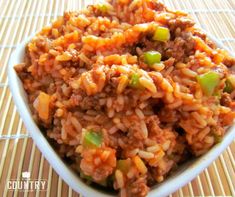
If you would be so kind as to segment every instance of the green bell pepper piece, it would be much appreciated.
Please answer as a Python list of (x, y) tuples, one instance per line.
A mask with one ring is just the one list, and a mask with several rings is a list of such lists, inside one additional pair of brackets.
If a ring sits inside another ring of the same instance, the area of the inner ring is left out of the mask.
[(170, 33), (169, 29), (165, 27), (160, 27), (159, 25), (155, 31), (153, 36), (153, 40), (158, 41), (166, 42), (167, 41), (170, 39)]
[(86, 147), (91, 148), (96, 148), (101, 146), (102, 142), (102, 136), (101, 132), (96, 132), (92, 130), (88, 130), (90, 131), (86, 131), (85, 133), (83, 145)]
[(130, 83), (129, 81), (129, 86), (130, 86), (134, 88), (139, 88), (141, 86), (139, 80), (140, 77), (138, 73), (133, 73), (131, 76)]
[(129, 160), (118, 160), (117, 163), (117, 169), (121, 170), (122, 172), (126, 174), (126, 172), (127, 174), (131, 166), (131, 161)]
[(225, 87), (223, 91), (229, 93), (231, 93), (232, 92), (234, 88), (233, 88), (232, 84), (229, 79), (226, 79), (225, 83)]
[(218, 85), (220, 81), (220, 77), (218, 73), (213, 71), (209, 71), (209, 72), (197, 76), (197, 80), (201, 87), (205, 95), (206, 94), (207, 96), (211, 96), (214, 92), (215, 89)]
[(159, 52), (155, 51), (147, 51), (149, 52), (145, 52), (144, 55), (144, 62), (148, 65), (150, 66), (156, 63), (160, 63), (161, 59), (161, 54)]

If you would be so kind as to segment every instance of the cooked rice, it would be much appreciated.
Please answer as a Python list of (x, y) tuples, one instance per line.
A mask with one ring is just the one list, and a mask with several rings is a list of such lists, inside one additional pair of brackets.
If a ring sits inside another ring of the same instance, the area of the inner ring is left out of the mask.
[[(199, 29), (195, 27), (192, 19), (186, 13), (169, 10), (161, 3), (156, 0), (114, 0), (103, 4), (92, 5), (79, 12), (66, 12), (48, 27), (46, 27), (34, 37), (26, 47), (25, 62), (15, 67), (27, 93), (30, 106), (38, 125), (46, 131), (48, 138), (54, 139), (58, 152), (62, 158), (69, 160), (71, 165), (85, 180), (89, 177), (89, 181), (108, 186), (120, 191), (120, 196), (146, 196), (151, 186), (155, 183), (162, 182), (176, 166), (194, 156), (198, 156), (206, 152), (222, 138), (227, 129), (233, 122), (234, 117), (235, 79), (234, 71), (235, 59), (225, 51), (217, 48), (213, 42)], [(198, 81), (198, 76), (210, 71), (216, 72), (220, 80), (213, 95), (207, 95)], [(170, 40), (164, 42), (152, 40), (152, 36), (158, 25), (170, 29)], [(161, 53), (162, 58), (161, 62), (148, 66), (144, 59), (144, 52), (153, 50)], [(87, 133), (92, 131), (101, 136), (101, 141), (95, 139), (99, 147), (86, 145)], [(224, 91), (228, 78), (233, 88), (229, 93)], [(134, 73), (139, 79), (138, 84), (133, 84), (132, 77)]]

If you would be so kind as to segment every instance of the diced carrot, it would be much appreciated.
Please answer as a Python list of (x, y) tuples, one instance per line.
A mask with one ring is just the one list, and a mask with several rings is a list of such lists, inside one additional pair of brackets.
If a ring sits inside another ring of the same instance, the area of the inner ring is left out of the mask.
[(228, 112), (230, 113), (220, 115), (222, 119), (222, 124), (223, 126), (227, 126), (232, 124), (235, 117), (235, 112)]
[(58, 28), (62, 26), (64, 22), (64, 20), (62, 16), (61, 16), (59, 17), (58, 18), (58, 19), (52, 23), (52, 25), (54, 28)]
[(146, 174), (147, 172), (147, 168), (144, 163), (139, 156), (135, 156), (133, 159), (133, 161), (135, 164), (137, 168), (141, 173), (142, 174)]
[(193, 36), (193, 37), (196, 42), (196, 49), (202, 51), (206, 52), (208, 55), (212, 55), (213, 50), (204, 42), (205, 41), (200, 38), (196, 36)]
[(38, 112), (39, 116), (42, 120), (47, 120), (49, 119), (50, 103), (50, 95), (47, 94), (43, 92), (40, 92), (40, 93), (37, 99), (38, 99), (37, 105), (35, 106)]
[(125, 4), (129, 4), (130, 2), (130, 0), (119, 0), (118, 3)]
[(213, 60), (216, 64), (220, 64), (224, 59), (224, 55), (221, 53), (216, 53), (213, 58)]

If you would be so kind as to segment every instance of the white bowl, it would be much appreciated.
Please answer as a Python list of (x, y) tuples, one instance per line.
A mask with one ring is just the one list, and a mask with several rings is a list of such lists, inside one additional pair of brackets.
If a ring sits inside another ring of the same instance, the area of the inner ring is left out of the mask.
[[(25, 47), (32, 37), (32, 36), (23, 42), (16, 47), (15, 51), (11, 54), (8, 70), (8, 74), (10, 89), (13, 96), (14, 101), (17, 107), (19, 113), (28, 131), (32, 137), (37, 146), (48, 161), (52, 166), (56, 172), (60, 175), (65, 182), (77, 192), (82, 194), (87, 197), (93, 197), (91, 196), (102, 197), (107, 197), (116, 196), (113, 194), (111, 194), (103, 190), (99, 190), (87, 185), (80, 179), (78, 175), (73, 172), (61, 159), (53, 149), (38, 127), (34, 121), (27, 101), (27, 97), (22, 85), (22, 84), (13, 67), (17, 64), (22, 63), (24, 59)], [(192, 160), (180, 166), (178, 170), (174, 173), (162, 183), (152, 187), (148, 195), (150, 197), (158, 197), (166, 196), (172, 193), (189, 182), (194, 178), (201, 172), (220, 155), (233, 140), (235, 137), (235, 125), (233, 125), (226, 133), (222, 141), (214, 146), (212, 149), (202, 156), (198, 158)], [(225, 46), (221, 42), (217, 41), (214, 37), (209, 35), (210, 38), (216, 43), (218, 47), (223, 48), (227, 50)]]

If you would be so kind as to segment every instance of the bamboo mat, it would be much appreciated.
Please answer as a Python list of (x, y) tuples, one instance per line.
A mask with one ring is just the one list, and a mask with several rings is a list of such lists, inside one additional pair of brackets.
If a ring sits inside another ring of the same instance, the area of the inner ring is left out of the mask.
[[(0, 0), (0, 96), (0, 196), (70, 196), (79, 196), (79, 194), (75, 193), (55, 172), (42, 155), (33, 142), (24, 126), (17, 112), (9, 90), (6, 71), (9, 58), (16, 45), (33, 33), (41, 28), (59, 15), (62, 15), (64, 10), (75, 10), (80, 9), (88, 4), (94, 3), (94, 1), (83, 0)], [(226, 45), (229, 49), (235, 53), (235, 0), (164, 0), (164, 3), (169, 7), (183, 10), (189, 12), (200, 26), (213, 34)], [(222, 155), (205, 170), (191, 182), (171, 195), (172, 196), (235, 196), (235, 140), (224, 152)], [(30, 171), (32, 179), (44, 179), (48, 180), (48, 187), (47, 191), (26, 192), (16, 191), (7, 191), (5, 182), (10, 179), (20, 179), (22, 171)]]

